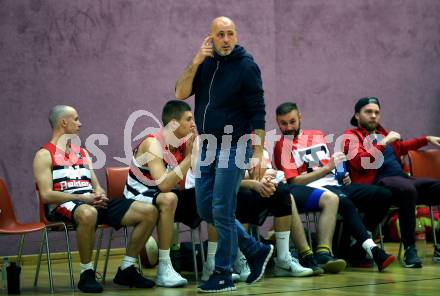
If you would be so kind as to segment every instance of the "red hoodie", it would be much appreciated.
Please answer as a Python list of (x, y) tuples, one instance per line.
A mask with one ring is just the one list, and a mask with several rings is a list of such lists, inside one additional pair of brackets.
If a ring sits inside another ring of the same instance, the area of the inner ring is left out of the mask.
[[(371, 139), (367, 138), (370, 133), (365, 129), (360, 127), (344, 131), (343, 150), (348, 159), (348, 164), (351, 179), (353, 183), (369, 184), (373, 183), (378, 169), (365, 169), (362, 165), (362, 160), (371, 163), (377, 158), (373, 155), (379, 152), (383, 153), (385, 149), (385, 146), (378, 144), (374, 144)], [(425, 136), (402, 141), (394, 141), (391, 145), (398, 161), (403, 156), (407, 154), (409, 150), (416, 150), (428, 144), (426, 137)], [(389, 132), (379, 125), (376, 131), (376, 134), (387, 136)], [(367, 145), (363, 145), (365, 140)]]

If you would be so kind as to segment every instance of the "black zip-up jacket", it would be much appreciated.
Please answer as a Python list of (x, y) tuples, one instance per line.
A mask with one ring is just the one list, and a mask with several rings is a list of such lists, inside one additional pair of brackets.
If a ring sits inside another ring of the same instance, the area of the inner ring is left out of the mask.
[(206, 58), (199, 67), (193, 82), (192, 91), (195, 95), (195, 119), (198, 130), (200, 134), (211, 134), (220, 139), (224, 132), (225, 125), (233, 125), (233, 130), (232, 135), (233, 141), (237, 141), (242, 135), (247, 134), (256, 129), (265, 129), (265, 111), (264, 94), (262, 83), (260, 70), (258, 66), (254, 61), (252, 56), (240, 45), (236, 45), (232, 52), (227, 56), (221, 56), (215, 53), (213, 58)]

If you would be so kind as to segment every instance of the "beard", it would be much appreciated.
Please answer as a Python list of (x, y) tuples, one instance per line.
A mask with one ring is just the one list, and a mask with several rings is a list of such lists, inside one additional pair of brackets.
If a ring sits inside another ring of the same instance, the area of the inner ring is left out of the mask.
[(369, 132), (374, 132), (377, 128), (378, 124), (377, 123), (361, 122), (360, 121), (360, 126), (365, 129)]
[(283, 135), (288, 136), (293, 136), (293, 138), (297, 137), (299, 135), (301, 128), (301, 124), (299, 124), (298, 129), (287, 130), (283, 131)]

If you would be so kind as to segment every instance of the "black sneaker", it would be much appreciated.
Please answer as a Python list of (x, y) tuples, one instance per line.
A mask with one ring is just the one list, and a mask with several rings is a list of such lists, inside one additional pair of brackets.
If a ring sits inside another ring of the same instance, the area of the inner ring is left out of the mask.
[(347, 261), (349, 266), (359, 268), (372, 268), (374, 265), (374, 260), (369, 256), (368, 256), (361, 243), (356, 242), (355, 244), (349, 247), (347, 252), (346, 252), (342, 254), (346, 256), (342, 259), (345, 259)]
[(404, 267), (409, 268), (420, 268), (422, 267), (422, 263), (420, 258), (419, 258), (417, 254), (417, 249), (414, 247), (416, 246), (410, 246), (406, 248), (403, 261), (402, 263)]
[(214, 270), (214, 272), (210, 275), (209, 279), (198, 287), (198, 292), (205, 293), (211, 293), (231, 291), (237, 290), (232, 280), (231, 274), (226, 273), (222, 273), (218, 271)]
[(313, 275), (319, 275), (324, 273), (324, 271), (316, 262), (313, 256), (313, 254), (309, 254), (299, 259), (300, 264), (304, 267), (309, 268), (313, 270)]
[(86, 293), (99, 293), (103, 292), (103, 288), (101, 284), (100, 284), (96, 281), (95, 272), (93, 269), (88, 269), (81, 273), (80, 277), (80, 281), (78, 283), (78, 288), (81, 292)]
[(332, 256), (330, 252), (322, 252), (315, 254), (315, 259), (318, 264), (325, 272), (330, 273), (338, 273), (346, 268), (346, 261), (342, 259), (338, 259), (333, 256)]
[(394, 262), (396, 258), (392, 255), (387, 254), (386, 252), (377, 246), (376, 246), (371, 249), (371, 250), (373, 257), (373, 259), (377, 266), (379, 271), (382, 271), (387, 267)]
[(151, 288), (155, 286), (155, 282), (142, 276), (134, 265), (131, 266), (123, 270), (119, 267), (116, 275), (113, 281), (116, 284), (132, 287), (141, 288)]
[(274, 247), (270, 244), (268, 245), (260, 244), (260, 249), (254, 255), (247, 259), (250, 270), (250, 274), (246, 280), (246, 283), (251, 284), (257, 282), (263, 275), (267, 264), (273, 253)]
[(439, 246), (438, 244), (434, 246), (434, 251), (432, 261), (436, 263), (440, 263), (440, 244)]

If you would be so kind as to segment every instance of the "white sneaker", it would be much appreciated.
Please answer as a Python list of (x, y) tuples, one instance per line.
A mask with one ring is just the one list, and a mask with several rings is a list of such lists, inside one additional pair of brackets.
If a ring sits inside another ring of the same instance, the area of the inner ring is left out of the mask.
[(250, 269), (246, 259), (243, 255), (239, 259), (238, 257), (234, 265), (234, 272), (236, 272), (239, 276), (239, 281), (244, 283), (250, 274)]
[(157, 269), (156, 284), (157, 286), (168, 287), (179, 287), (184, 286), (188, 284), (188, 280), (184, 278), (178, 273), (175, 271), (171, 263), (166, 261), (164, 262), (159, 262)]
[(309, 276), (313, 275), (313, 270), (309, 268), (306, 268), (300, 265), (299, 261), (295, 258), (288, 254), (284, 260), (279, 260), (278, 258), (274, 258), (275, 265), (274, 266), (274, 275), (277, 276), (285, 276), (302, 277)]
[[(202, 276), (201, 280), (207, 282), (210, 276), (213, 272), (215, 268), (215, 261), (213, 260), (208, 260), (204, 263), (203, 267)], [(240, 279), (240, 275), (236, 273), (232, 273), (232, 281), (235, 282), (239, 281)]]

